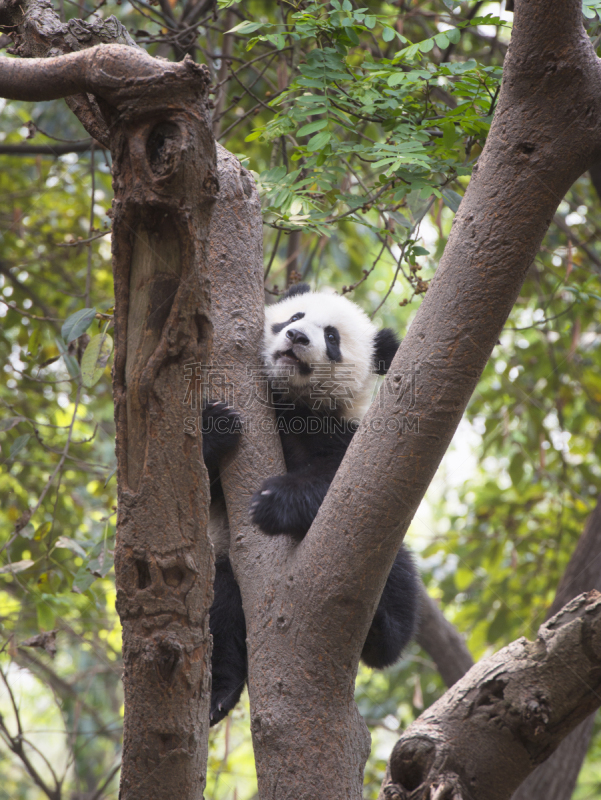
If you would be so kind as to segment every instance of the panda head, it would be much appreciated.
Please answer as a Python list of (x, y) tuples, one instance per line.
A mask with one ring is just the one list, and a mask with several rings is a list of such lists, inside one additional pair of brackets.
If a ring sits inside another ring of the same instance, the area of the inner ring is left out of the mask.
[(289, 396), (315, 400), (323, 397), (344, 416), (360, 416), (371, 400), (376, 374), (385, 375), (400, 343), (391, 329), (378, 330), (359, 306), (345, 297), (327, 292), (312, 292), (307, 284), (294, 285), (277, 303), (266, 307), (264, 346), (264, 361), (271, 379), (279, 379), (277, 386), (287, 386)]

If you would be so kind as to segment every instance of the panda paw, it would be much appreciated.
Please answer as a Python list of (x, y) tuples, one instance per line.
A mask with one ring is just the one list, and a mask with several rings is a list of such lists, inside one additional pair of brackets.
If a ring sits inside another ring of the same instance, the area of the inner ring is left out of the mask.
[(235, 448), (242, 430), (241, 413), (221, 402), (212, 402), (207, 404), (203, 410), (202, 419), (203, 453), (206, 461), (223, 457)]
[(288, 534), (300, 539), (305, 535), (312, 521), (303, 512), (302, 503), (299, 508), (298, 498), (293, 497), (294, 492), (290, 484), (289, 475), (271, 477), (265, 480), (259, 491), (254, 494), (250, 506), (250, 515), (253, 523), (257, 525), (266, 533), (271, 535), (282, 534)]

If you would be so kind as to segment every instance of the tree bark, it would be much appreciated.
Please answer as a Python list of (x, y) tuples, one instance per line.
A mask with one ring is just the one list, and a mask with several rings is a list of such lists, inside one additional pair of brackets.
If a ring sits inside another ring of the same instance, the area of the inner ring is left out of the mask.
[[(514, 794), (512, 800), (570, 800), (575, 787), (581, 767), (587, 752), (593, 730), (594, 713), (564, 739), (552, 756), (534, 770)], [(547, 619), (553, 616), (567, 603), (582, 592), (593, 590), (601, 591), (601, 497), (594, 510), (588, 519), (583, 533), (579, 540), (565, 572), (560, 582), (553, 602), (547, 613)]]
[[(177, 64), (153, 60), (144, 51), (130, 46), (107, 44), (52, 58), (0, 59), (0, 95), (10, 98), (44, 100), (79, 93), (96, 115), (94, 123), (104, 141), (110, 138), (114, 190), (112, 239), (115, 286), (115, 347), (114, 386), (118, 471), (118, 531), (115, 558), (117, 609), (122, 620), (125, 700), (124, 747), (120, 797), (124, 800), (139, 798), (202, 798), (206, 774), (210, 680), (210, 643), (208, 613), (212, 598), (213, 563), (207, 533), (209, 492), (200, 439), (186, 434), (186, 364), (210, 361), (212, 333), (208, 254), (210, 212), (218, 190), (215, 147), (208, 110), (208, 70), (188, 60)], [(18, 46), (24, 51), (29, 40), (25, 30)]]
[[(514, 794), (511, 800), (569, 800), (572, 796), (582, 764), (586, 754), (592, 733), (595, 715), (593, 713), (563, 740), (552, 755), (536, 768), (520, 786)], [(435, 662), (447, 686), (451, 686), (468, 671), (473, 663), (461, 635), (444, 617), (422, 586), (422, 609), (417, 641)], [(555, 598), (546, 615), (547, 620), (560, 611), (563, 606), (580, 594), (592, 590), (601, 591), (601, 500), (599, 500), (586, 525), (558, 587)], [(382, 787), (391, 781), (390, 766)]]
[[(359, 798), (370, 739), (352, 698), (359, 654), (389, 570), (405, 532), (444, 453), (506, 319), (558, 203), (575, 178), (601, 158), (599, 134), (600, 75), (596, 56), (581, 26), (580, 0), (523, 0), (519, 3), (496, 116), (484, 151), (459, 210), (440, 266), (375, 404), (361, 426), (309, 534), (298, 546), (286, 537), (265, 537), (248, 525), (246, 492), (256, 486), (265, 463), (278, 472), (276, 434), (269, 430), (260, 446), (243, 439), (242, 452), (223, 476), (233, 545), (232, 558), (242, 593), (247, 622), (252, 730), (262, 800), (325, 797)], [(123, 349), (128, 313), (122, 302), (117, 314), (120, 353), (116, 370), (121, 480), (129, 483), (123, 557), (125, 591), (120, 607), (133, 634), (136, 597), (145, 602), (150, 582), (156, 589), (146, 607), (161, 610), (150, 621), (150, 632), (138, 630), (128, 657), (132, 664), (155, 664), (155, 674), (140, 671), (135, 678), (163, 683), (166, 706), (190, 663), (206, 662), (206, 621), (179, 651), (168, 636), (159, 641), (151, 637), (178, 612), (182, 628), (192, 610), (167, 603), (188, 580), (204, 586), (204, 564), (185, 558), (203, 533), (192, 528), (207, 513), (191, 486), (207, 489), (198, 470), (198, 443), (182, 436), (177, 413), (169, 417), (173, 438), (166, 441), (154, 426), (168, 397), (176, 406), (184, 354), (193, 357), (194, 319), (199, 320), (195, 361), (208, 356), (208, 288), (202, 282), (185, 297), (180, 291), (193, 270), (193, 258), (203, 265), (206, 230), (189, 200), (208, 206), (215, 189), (198, 181), (181, 198), (181, 223), (171, 203), (184, 164), (190, 165), (189, 181), (200, 171), (212, 184), (213, 168), (192, 162), (202, 147), (193, 137), (204, 131), (204, 116), (171, 117), (184, 82), (193, 109), (202, 104), (202, 91), (193, 92), (199, 69), (187, 62), (178, 65), (156, 62), (129, 47), (118, 64), (104, 48), (66, 56), (68, 68), (49, 59), (40, 64), (0, 60), (0, 94), (35, 99), (57, 95), (56, 85), (90, 103), (90, 133), (104, 143), (93, 127), (99, 116), (88, 92), (101, 96), (100, 115), (116, 126), (115, 163), (122, 169), (128, 144), (140, 182), (117, 185), (116, 229), (125, 241), (126, 225), (140, 234), (115, 246), (119, 298), (125, 298), (129, 285), (125, 267), (130, 257), (135, 276), (154, 284), (162, 264), (149, 253), (156, 233), (162, 230), (169, 244), (168, 253), (160, 242), (157, 253), (169, 264), (163, 279), (176, 290), (176, 299), (159, 331), (147, 322), (125, 357)], [(152, 797), (168, 790), (185, 798), (184, 782), (196, 757), (192, 737), (181, 741), (180, 733), (194, 715), (190, 704), (179, 718), (168, 717), (163, 739), (149, 738), (149, 754), (126, 752), (132, 768), (123, 781), (125, 798), (139, 778), (148, 796), (149, 765), (154, 765)], [(163, 495), (168, 525), (157, 532), (157, 519), (149, 514), (154, 498), (148, 495), (145, 510), (135, 503), (144, 491), (166, 492), (168, 480), (150, 483), (150, 472), (173, 469), (183, 451), (189, 470), (171, 497)], [(227, 312), (240, 322), (240, 339), (257, 334), (259, 294), (252, 292)], [(152, 309), (150, 286), (133, 296), (135, 320)], [(255, 445), (263, 460), (247, 484), (235, 484), (236, 468), (246, 477)], [(156, 103), (147, 103), (147, 88), (158, 83), (168, 92)], [(129, 404), (123, 393), (125, 374), (140, 388)], [(146, 229), (138, 210), (145, 204), (155, 227)], [(132, 696), (133, 707), (147, 713), (146, 697)], [(148, 390), (147, 374), (162, 379), (156, 393)], [(169, 338), (179, 314), (184, 338)], [(181, 549), (174, 545), (169, 524), (177, 535), (184, 534)], [(145, 424), (126, 427), (137, 410)], [(173, 500), (188, 488), (188, 507)], [(149, 120), (137, 118), (140, 96)], [(176, 761), (179, 784), (168, 784)], [(100, 66), (111, 79), (108, 86), (97, 74)], [(136, 527), (134, 515), (141, 512), (145, 528)], [(139, 643), (152, 641), (147, 652), (135, 650)], [(398, 433), (387, 431), (384, 421), (394, 421)], [(153, 196), (145, 197), (145, 180), (153, 187)], [(201, 707), (206, 684), (194, 699)], [(527, 656), (534, 646), (518, 643)], [(230, 374), (243, 371), (241, 359)], [(139, 558), (133, 547), (143, 541)]]
[(547, 758), (565, 736), (601, 704), (601, 594), (593, 591), (574, 599), (540, 629), (535, 643), (521, 638), (491, 657), (480, 662), (411, 725), (394, 747), (390, 760), (390, 783), (383, 787), (380, 798), (387, 800), (507, 800), (536, 764)]
[[(254, 741), (265, 748), (266, 758), (256, 762), (262, 798), (361, 797), (361, 774), (368, 749), (368, 735), (353, 703), (353, 685), (359, 654), (387, 575), (404, 534), (443, 455), (504, 324), (556, 208), (569, 186), (599, 157), (600, 75), (598, 60), (582, 27), (580, 0), (531, 0), (516, 3), (515, 24), (496, 115), (482, 156), (456, 216), (451, 235), (435, 277), (374, 404), (356, 434), (311, 530), (300, 545), (257, 543), (266, 560), (250, 563), (241, 581), (250, 606), (249, 639), (251, 643), (250, 692)], [(251, 597), (253, 584), (260, 585), (266, 568), (272, 572), (271, 591)], [(387, 433), (383, 421), (394, 421), (398, 435)], [(335, 747), (326, 732), (337, 731)]]

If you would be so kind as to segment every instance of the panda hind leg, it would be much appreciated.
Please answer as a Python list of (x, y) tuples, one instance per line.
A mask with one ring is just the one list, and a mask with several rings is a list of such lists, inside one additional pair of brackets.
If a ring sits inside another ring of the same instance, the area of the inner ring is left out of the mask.
[(221, 557), (215, 563), (214, 600), (210, 610), (210, 629), (213, 639), (212, 664), (212, 683), (210, 721), (211, 726), (215, 725), (231, 711), (240, 699), (248, 675), (246, 641), (246, 629), (241, 597), (239, 588), (235, 580), (230, 562), (227, 557)]
[(385, 586), (362, 652), (361, 657), (365, 664), (374, 668), (382, 669), (396, 662), (416, 631), (419, 613), (419, 586), (417, 573), (410, 554), (405, 548), (401, 547), (396, 557)]

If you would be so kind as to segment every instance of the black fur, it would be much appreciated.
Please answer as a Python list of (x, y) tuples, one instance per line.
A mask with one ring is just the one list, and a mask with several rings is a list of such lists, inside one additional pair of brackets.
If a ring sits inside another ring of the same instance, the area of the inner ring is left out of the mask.
[[(312, 411), (301, 401), (297, 401), (295, 409), (277, 410), (279, 429), (288, 474), (268, 478), (253, 498), (251, 505), (251, 519), (270, 535), (286, 533), (298, 540), (303, 538), (313, 521), (356, 430), (356, 425), (330, 414)], [(418, 580), (410, 554), (402, 546), (397, 555), (381, 597), (361, 655), (364, 662), (370, 667), (383, 668), (395, 662), (414, 634), (418, 615)], [(294, 432), (301, 428), (300, 419), (303, 423), (302, 433)]]
[[(217, 554), (215, 566), (214, 599), (210, 609), (209, 624), (213, 639), (212, 660), (212, 685), (210, 715), (210, 725), (214, 725), (226, 716), (239, 700), (245, 684), (247, 674), (246, 627), (239, 587), (235, 580), (229, 558), (223, 554)], [(209, 475), (212, 504), (223, 502), (223, 494), (219, 476), (219, 462), (236, 448), (241, 429), (240, 414), (223, 403), (210, 403), (204, 409), (202, 418), (203, 456)]]
[(212, 662), (212, 683), (210, 717), (211, 726), (223, 719), (238, 702), (245, 685), (248, 672), (246, 642), (246, 628), (240, 591), (234, 577), (230, 561), (226, 556), (215, 560), (214, 598), (209, 617), (210, 629), (213, 639)]
[(374, 343), (374, 368), (377, 374), (382, 375), (386, 374), (396, 353), (399, 346), (400, 342), (396, 335), (391, 329), (386, 328), (378, 331)]
[(280, 297), (278, 302), (289, 298), (295, 296), (307, 293), (311, 291), (311, 287), (306, 283), (298, 283), (300, 284), (295, 284), (289, 287), (285, 293)]
[[(356, 424), (340, 417), (336, 410), (310, 408), (302, 399), (297, 399), (292, 408), (284, 407), (292, 399), (286, 394), (279, 409), (277, 394), (275, 398), (277, 419), (287, 470), (286, 474), (268, 478), (252, 499), (250, 510), (253, 522), (269, 535), (287, 534), (300, 541), (309, 530), (356, 430)], [(211, 716), (211, 726), (222, 719), (238, 703), (247, 675), (246, 630), (241, 598), (228, 557), (224, 555), (216, 561), (215, 596), (210, 612), (210, 627), (213, 638)], [(383, 668), (395, 662), (414, 633), (418, 611), (418, 586), (416, 573), (411, 557), (405, 549), (400, 548), (385, 586), (362, 652), (362, 659), (370, 667)], [(239, 432), (239, 415), (222, 404), (212, 404), (203, 412), (203, 453), (211, 481), (211, 497), (214, 502), (223, 497), (219, 481), (219, 461), (235, 447)], [(378, 332), (374, 345), (374, 366), (380, 374), (385, 374), (400, 343), (391, 330)], [(307, 284), (297, 284), (283, 298), (311, 291)]]

